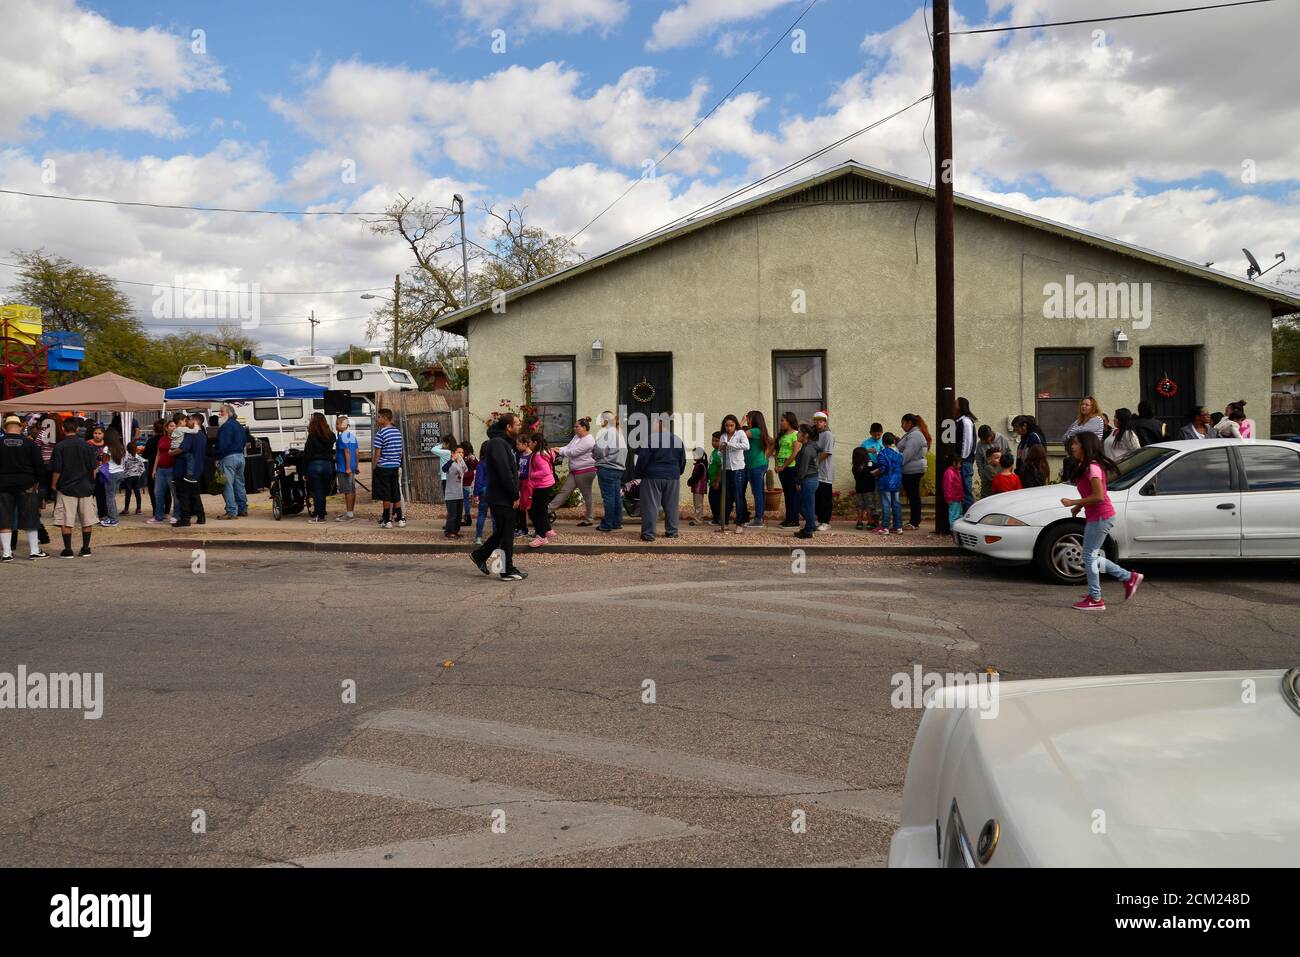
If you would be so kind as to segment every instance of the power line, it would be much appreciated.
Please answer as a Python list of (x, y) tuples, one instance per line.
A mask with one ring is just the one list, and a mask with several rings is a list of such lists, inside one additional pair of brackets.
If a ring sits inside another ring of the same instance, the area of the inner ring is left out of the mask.
[[(104, 277), (117, 284), (154, 287), (164, 287), (177, 290), (243, 295), (248, 294), (251, 290), (223, 289), (215, 289), (195, 287), (175, 286), (168, 282), (147, 282), (124, 280), (111, 277)], [(258, 295), (325, 295), (359, 293), (390, 288), (387, 286), (352, 289), (313, 291), (284, 291), (258, 290)], [(26, 268), (23, 264), (0, 261), (0, 265), (18, 269)]]
[(1212, 10), (1274, 2), (1274, 0), (1236, 0), (1231, 2), (1142, 13), (1031, 24), (949, 31), (949, 36), (1005, 32), (1061, 26), (1137, 19)]
[(0, 193), (35, 198), (118, 206), (228, 213), (305, 216), (354, 216), (358, 217), (381, 216), (386, 214), (372, 212), (327, 210), (317, 211), (295, 210), (279, 210), (252, 208), (205, 207), (179, 204), (165, 204), (52, 194), (37, 193), (14, 189), (0, 188)]
[(634, 244), (647, 237), (671, 228), (681, 223), (713, 209), (749, 191), (765, 184), (813, 160), (859, 136), (876, 128), (932, 98), (934, 94), (930, 93), (922, 96), (906, 106), (887, 115), (805, 156), (782, 168), (769, 173), (763, 177), (670, 222), (629, 241), (626, 245)]
[[(656, 169), (692, 135), (758, 68), (795, 27), (800, 23), (816, 4), (819, 0), (812, 0), (808, 5), (751, 67), (714, 106), (653, 165)], [(569, 242), (573, 242), (584, 232), (631, 192), (642, 180), (637, 177), (626, 190), (585, 225), (569, 238)]]

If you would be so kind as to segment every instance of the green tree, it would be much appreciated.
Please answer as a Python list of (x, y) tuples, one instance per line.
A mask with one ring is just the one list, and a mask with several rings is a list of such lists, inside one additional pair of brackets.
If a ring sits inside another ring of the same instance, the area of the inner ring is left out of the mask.
[(9, 292), (14, 301), (40, 307), (46, 330), (77, 332), (84, 336), (86, 351), (82, 372), (86, 377), (108, 371), (138, 376), (140, 370), (147, 368), (150, 341), (143, 327), (134, 317), (132, 303), (107, 276), (73, 263), (64, 257), (48, 254), (42, 249), (28, 251), (16, 250), (12, 254), (21, 266)]
[[(1273, 358), (1272, 372), (1300, 372), (1300, 312), (1275, 319), (1272, 334)], [(1300, 267), (1293, 267), (1284, 271), (1279, 275), (1277, 284), (1291, 292), (1300, 291)]]

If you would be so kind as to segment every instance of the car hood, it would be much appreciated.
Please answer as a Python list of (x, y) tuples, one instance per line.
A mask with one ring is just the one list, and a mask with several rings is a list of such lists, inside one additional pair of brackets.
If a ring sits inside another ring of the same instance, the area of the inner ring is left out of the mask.
[(976, 830), (987, 817), (997, 817), (1026, 864), (1074, 866), (1295, 866), (1300, 854), (1300, 718), (1281, 693), (1281, 671), (1152, 675), (1001, 683), (997, 716), (989, 721), (971, 716), (969, 745), (990, 786), (974, 788), (990, 806), (963, 810)]
[(994, 513), (1008, 514), (1023, 521), (1033, 514), (1036, 520), (1031, 524), (1047, 524), (1043, 519), (1051, 520), (1058, 512), (1062, 518), (1068, 516), (1069, 510), (1059, 503), (1062, 497), (1077, 497), (1077, 492), (1072, 486), (1057, 484), (1002, 493), (979, 499), (964, 515), (967, 520), (976, 523), (987, 514)]

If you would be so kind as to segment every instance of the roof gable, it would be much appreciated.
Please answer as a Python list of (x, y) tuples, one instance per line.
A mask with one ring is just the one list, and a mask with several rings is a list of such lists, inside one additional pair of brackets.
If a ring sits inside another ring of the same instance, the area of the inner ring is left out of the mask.
[[(690, 215), (584, 261), (504, 292), (505, 302), (513, 301), (549, 286), (576, 278), (593, 270), (759, 208), (838, 202), (893, 202), (935, 197), (933, 187), (923, 183), (850, 161), (715, 211)], [(1100, 248), (1128, 257), (1190, 275), (1272, 302), (1275, 316), (1300, 310), (1300, 298), (1276, 287), (1247, 280), (1182, 259), (963, 194), (955, 194), (954, 205)], [(490, 308), (492, 300), (485, 299), (448, 314), (438, 321), (437, 327), (464, 335), (466, 320)]]

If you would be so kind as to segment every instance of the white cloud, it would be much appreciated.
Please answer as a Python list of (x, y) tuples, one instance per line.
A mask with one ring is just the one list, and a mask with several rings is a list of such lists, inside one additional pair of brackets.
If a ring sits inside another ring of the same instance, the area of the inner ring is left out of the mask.
[(665, 50), (689, 45), (701, 37), (709, 35), (721, 25), (760, 17), (779, 7), (791, 4), (795, 0), (685, 0), (659, 16), (652, 28), (652, 34), (646, 45), (649, 50)]
[(72, 0), (6, 0), (0, 42), (0, 135), (23, 135), (29, 122), (63, 114), (91, 127), (145, 131), (156, 135), (175, 136), (182, 130), (169, 105), (178, 95), (198, 90), (226, 90), (220, 68), (209, 54), (193, 54), (189, 41), (153, 27), (143, 30), (117, 26), (98, 14), (80, 9)]
[[(700, 82), (682, 99), (663, 99), (652, 95), (656, 72), (647, 66), (630, 69), (616, 81), (583, 95), (581, 73), (554, 61), (532, 68), (516, 65), (471, 81), (450, 81), (432, 72), (378, 66), (352, 61), (332, 65), (319, 84), (300, 99), (274, 98), (271, 105), (319, 143), (332, 157), (357, 159), (359, 181), (410, 181), (431, 164), (446, 160), (472, 170), (508, 163), (539, 167), (551, 162), (551, 152), (588, 144), (618, 164), (639, 167), (646, 159), (656, 159), (698, 117), (707, 87)], [(697, 153), (683, 153), (682, 169), (705, 162)]]
[(606, 32), (625, 18), (629, 8), (627, 0), (439, 0), (441, 5), (455, 7), (462, 18), (485, 30), (500, 28), (522, 33), (537, 31), (580, 32), (594, 28)]

